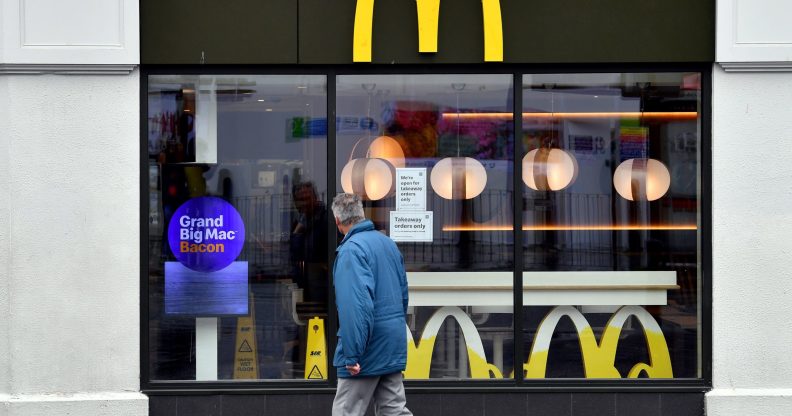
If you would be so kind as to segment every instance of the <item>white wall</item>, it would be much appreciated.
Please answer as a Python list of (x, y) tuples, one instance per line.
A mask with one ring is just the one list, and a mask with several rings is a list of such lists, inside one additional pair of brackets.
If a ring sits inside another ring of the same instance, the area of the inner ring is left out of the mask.
[(131, 0), (0, 0), (0, 415), (147, 415), (148, 399), (139, 392), (139, 151), (139, 74), (132, 70), (139, 64), (138, 1)]
[[(9, 183), (8, 166), (9, 142), (8, 137), (0, 127), (0, 317), (10, 316), (9, 297), (9, 274), (10, 270), (9, 215)], [(0, 402), (4, 400), (4, 395), (10, 391), (10, 361), (0, 358)], [(10, 338), (6, 335), (10, 332), (9, 320), (2, 318), (0, 322), (0, 357), (9, 357)], [(0, 76), (0, 108), (6, 108), (7, 83), (5, 78)], [(0, 110), (0, 126), (6, 126), (7, 122), (7, 112)], [(0, 407), (0, 414), (2, 414), (2, 407)]]
[(792, 307), (792, 177), (792, 33), (787, 19), (792, 13), (792, 2), (785, 0), (717, 0), (716, 62), (713, 74), (713, 380), (713, 390), (707, 394), (707, 414), (719, 416), (756, 415), (792, 415), (792, 330), (789, 323)]
[(707, 398), (708, 415), (792, 415), (792, 335), (789, 318), (792, 314), (792, 183), (792, 73), (728, 73), (717, 64), (714, 69), (713, 100), (713, 390)]
[(56, 75), (0, 75), (0, 104), (5, 120), (0, 126), (1, 150), (5, 157), (0, 185), (2, 199), (0, 229), (11, 232), (0, 247), (0, 264), (6, 265), (4, 283), (9, 290), (10, 312), (4, 326), (0, 326), (0, 339), (10, 343), (10, 354), (0, 354), (0, 371), (8, 371), (6, 391), (11, 397), (4, 403), (12, 415), (56, 414), (115, 415), (147, 414), (147, 400), (139, 391), (139, 86), (139, 73), (128, 75), (72, 76)]

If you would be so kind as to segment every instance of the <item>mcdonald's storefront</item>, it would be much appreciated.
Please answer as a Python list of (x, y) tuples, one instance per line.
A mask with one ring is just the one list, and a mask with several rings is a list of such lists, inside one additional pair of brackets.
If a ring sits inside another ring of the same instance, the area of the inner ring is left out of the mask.
[(711, 386), (710, 98), (715, 46), (715, 2), (678, 0), (631, 2), (484, 0), (480, 1), (292, 0), (197, 2), (141, 0), (141, 386), (150, 401), (150, 415), (329, 414), (336, 383), (332, 360), (338, 326), (331, 272), (338, 236), (328, 204), (339, 191), (361, 195), (366, 214), (402, 251), (409, 280), (407, 398), (413, 414), (506, 415), (704, 415), (704, 395)]

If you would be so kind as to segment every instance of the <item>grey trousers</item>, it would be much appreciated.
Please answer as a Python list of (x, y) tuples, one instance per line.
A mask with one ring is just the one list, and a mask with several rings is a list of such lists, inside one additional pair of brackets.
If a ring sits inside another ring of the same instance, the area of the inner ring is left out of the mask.
[(406, 401), (403, 383), (403, 376), (401, 372), (375, 377), (361, 377), (339, 378), (336, 396), (333, 403), (332, 416), (364, 416), (372, 398), (374, 398), (374, 408), (376, 416), (412, 416), (411, 412), (406, 408)]

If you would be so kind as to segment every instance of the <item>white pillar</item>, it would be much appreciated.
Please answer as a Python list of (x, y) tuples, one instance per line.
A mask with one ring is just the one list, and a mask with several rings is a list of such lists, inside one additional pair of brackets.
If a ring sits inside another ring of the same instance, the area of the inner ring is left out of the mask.
[(792, 202), (792, 135), (792, 73), (753, 72), (749, 73), (727, 73), (717, 64), (714, 70), (713, 131), (713, 389), (707, 396), (707, 416), (792, 415), (792, 360), (790, 356), (792, 341), (789, 318), (792, 313)]
[[(9, 293), (10, 265), (10, 223), (9, 219), (10, 213), (10, 194), (9, 161), (10, 141), (3, 127), (8, 125), (9, 118), (7, 111), (0, 111), (0, 317), (11, 317)], [(10, 360), (2, 357), (10, 357), (10, 319), (0, 319), (0, 410), (10, 391)], [(8, 94), (8, 84), (6, 79), (0, 75), (0, 108), (6, 108)]]
[(713, 197), (713, 390), (707, 394), (706, 404), (708, 416), (756, 416), (792, 414), (792, 360), (790, 356), (792, 333), (789, 329), (792, 286), (792, 163), (792, 116), (792, 30), (787, 21), (792, 12), (792, 3), (784, 0), (717, 0), (716, 64), (713, 73), (713, 169), (712, 193)]
[(140, 154), (139, 73), (134, 69), (139, 62), (137, 0), (44, 0), (40, 1), (0, 0), (0, 415), (148, 415), (148, 399), (140, 393), (139, 202)]
[(8, 163), (2, 163), (3, 217), (9, 238), (2, 238), (5, 294), (0, 296), (0, 309), (7, 303), (10, 313), (3, 312), (0, 341), (8, 344), (9, 354), (0, 354), (0, 376), (6, 383), (6, 404), (14, 415), (60, 414), (103, 415), (147, 415), (147, 399), (139, 393), (139, 315), (139, 74), (125, 75), (62, 76), (58, 75), (0, 75), (8, 93), (0, 96), (0, 106), (9, 122), (0, 126), (0, 135), (7, 139)]

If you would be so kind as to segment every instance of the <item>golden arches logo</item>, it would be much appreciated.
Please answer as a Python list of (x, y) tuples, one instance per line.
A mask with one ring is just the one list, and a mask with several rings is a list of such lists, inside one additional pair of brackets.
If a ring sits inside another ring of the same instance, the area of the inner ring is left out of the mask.
[[(482, 15), (484, 38), (484, 62), (503, 62), (503, 39), (500, 0), (482, 0)], [(357, 0), (354, 25), (353, 44), (353, 62), (371, 62), (372, 51), (374, 0)], [(418, 25), (419, 53), (436, 53), (438, 49), (438, 31), (440, 0), (416, 0)]]
[[(528, 361), (523, 364), (524, 378), (545, 378), (550, 341), (560, 320), (564, 317), (569, 317), (577, 330), (586, 378), (622, 378), (615, 365), (617, 346), (622, 329), (629, 317), (635, 317), (643, 328), (646, 339), (650, 363), (637, 363), (628, 373), (627, 378), (636, 378), (643, 372), (650, 378), (673, 378), (670, 356), (667, 345), (659, 325), (645, 309), (637, 306), (623, 306), (609, 320), (600, 340), (598, 341), (589, 323), (581, 312), (570, 306), (557, 306), (542, 321), (533, 342)], [(468, 315), (457, 307), (442, 307), (435, 312), (425, 326), (417, 346), (408, 327), (407, 329), (408, 349), (407, 366), (404, 374), (407, 379), (429, 379), (432, 356), (437, 335), (447, 317), (452, 317), (459, 325), (466, 344), (471, 378), (502, 378), (502, 373), (495, 365), (488, 363), (480, 336), (474, 324)]]
[(428, 379), (429, 375), (434, 347), (437, 335), (445, 319), (451, 316), (459, 324), (467, 346), (468, 360), (471, 378), (490, 378), (490, 371), (494, 374), (495, 378), (502, 378), (502, 374), (497, 367), (487, 362), (482, 342), (476, 327), (467, 314), (457, 307), (450, 307), (446, 306), (437, 310), (427, 322), (417, 347), (408, 326), (407, 328), (408, 352), (406, 369), (404, 373), (405, 378), (412, 379)]
[(565, 316), (571, 319), (577, 331), (581, 350), (586, 378), (622, 378), (615, 366), (616, 352), (620, 333), (628, 318), (634, 315), (643, 327), (651, 364), (639, 363), (632, 367), (628, 375), (629, 378), (636, 378), (644, 371), (649, 378), (672, 378), (673, 374), (667, 345), (659, 325), (645, 309), (637, 306), (626, 306), (619, 309), (609, 320), (599, 342), (598, 342), (590, 325), (581, 312), (570, 306), (560, 306), (555, 308), (544, 318), (539, 327), (531, 349), (528, 362), (523, 365), (526, 378), (545, 378), (547, 360), (551, 338), (561, 318)]

